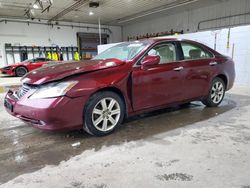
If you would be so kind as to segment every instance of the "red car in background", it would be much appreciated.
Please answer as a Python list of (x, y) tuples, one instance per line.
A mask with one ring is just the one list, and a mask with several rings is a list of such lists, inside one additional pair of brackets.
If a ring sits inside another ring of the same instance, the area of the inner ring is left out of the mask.
[(7, 111), (14, 116), (38, 128), (46, 130), (78, 129), (82, 128), (92, 135), (102, 136), (110, 133), (116, 129), (122, 122), (124, 118), (133, 115), (189, 102), (197, 100), (209, 107), (216, 107), (222, 102), (225, 92), (233, 87), (235, 76), (234, 62), (231, 58), (225, 56), (202, 44), (190, 40), (168, 39), (150, 39), (141, 41), (129, 42), (124, 42), (112, 47), (101, 53), (91, 60), (78, 62), (64, 63), (44, 67), (31, 72), (22, 78), (23, 86), (17, 91), (9, 91), (5, 98), (4, 104)]
[(48, 61), (54, 61), (47, 58), (37, 57), (39, 58), (29, 59), (28, 59), (20, 63), (15, 64), (11, 65), (1, 68), (0, 69), (0, 73), (4, 74), (8, 74), (9, 75), (21, 77), (25, 75), (27, 73), (35, 69), (39, 68), (44, 65), (48, 63)]

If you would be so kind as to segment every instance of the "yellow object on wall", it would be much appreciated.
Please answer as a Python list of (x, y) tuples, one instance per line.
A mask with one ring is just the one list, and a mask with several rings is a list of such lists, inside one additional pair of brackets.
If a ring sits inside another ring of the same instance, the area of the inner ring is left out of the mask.
[(47, 56), (48, 59), (52, 59), (52, 56), (50, 52), (49, 53), (48, 51)]
[(58, 54), (55, 52), (53, 52), (52, 55), (52, 60), (58, 60)]
[(74, 55), (74, 59), (75, 61), (79, 61), (80, 60), (80, 56), (78, 52), (75, 52)]

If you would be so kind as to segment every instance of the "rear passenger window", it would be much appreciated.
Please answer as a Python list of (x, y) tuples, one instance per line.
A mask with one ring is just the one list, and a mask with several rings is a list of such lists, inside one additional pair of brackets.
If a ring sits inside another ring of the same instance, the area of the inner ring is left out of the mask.
[(182, 42), (181, 44), (184, 55), (184, 59), (186, 60), (203, 59), (212, 58), (213, 56), (214, 55), (209, 52), (203, 49), (198, 46), (191, 44)]

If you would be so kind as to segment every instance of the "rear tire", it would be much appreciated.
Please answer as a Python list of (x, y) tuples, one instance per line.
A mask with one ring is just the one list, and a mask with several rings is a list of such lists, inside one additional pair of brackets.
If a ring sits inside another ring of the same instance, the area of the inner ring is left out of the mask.
[(22, 67), (17, 67), (15, 71), (16, 76), (21, 77), (23, 77), (28, 71), (25, 67), (21, 66)]
[(84, 130), (90, 134), (92, 135), (99, 136), (104, 136), (109, 134), (113, 132), (122, 122), (124, 118), (125, 112), (125, 106), (124, 102), (119, 95), (113, 92), (107, 91), (103, 91), (97, 93), (90, 97), (89, 101), (87, 103), (84, 110)]
[(217, 77), (212, 81), (212, 85), (209, 91), (209, 93), (206, 99), (205, 99), (201, 102), (208, 107), (215, 107), (219, 105), (223, 100), (225, 93), (225, 84), (223, 80), (221, 78)]

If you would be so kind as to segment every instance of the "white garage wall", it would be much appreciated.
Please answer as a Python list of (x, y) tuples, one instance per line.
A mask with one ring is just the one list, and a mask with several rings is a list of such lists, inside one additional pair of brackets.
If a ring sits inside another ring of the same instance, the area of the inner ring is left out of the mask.
[[(30, 25), (22, 23), (15, 23), (7, 22), (7, 24), (1, 21), (0, 26), (0, 67), (1, 67), (7, 64), (6, 62), (4, 44), (6, 43), (10, 43), (13, 45), (24, 45), (49, 46), (53, 45), (64, 46), (77, 46), (77, 40), (76, 33), (81, 32), (98, 33), (98, 30), (94, 29), (89, 29), (72, 27), (62, 27), (61, 25), (59, 30), (56, 25), (52, 28), (51, 26), (41, 25), (30, 24)], [(113, 26), (107, 26), (113, 32), (111, 33), (107, 32), (110, 36), (109, 41), (110, 43), (119, 42), (122, 40), (121, 31), (121, 27)], [(77, 23), (78, 26), (96, 26), (98, 25), (93, 25), (81, 24)], [(16, 58), (19, 58), (18, 54)]]
[(186, 33), (192, 33), (198, 31), (198, 26), (199, 22), (206, 20), (211, 19), (239, 14), (245, 14), (245, 15), (228, 18), (203, 23), (199, 26), (204, 29), (211, 30), (208, 28), (221, 27), (226, 27), (234, 25), (250, 24), (250, 0), (218, 0), (219, 3), (211, 3), (211, 5), (199, 8), (194, 7), (190, 7), (186, 9), (182, 10), (176, 10), (176, 14), (172, 9), (170, 14), (166, 11), (156, 16), (151, 15), (143, 19), (135, 20), (138, 22), (132, 24), (128, 23), (123, 26), (123, 40), (127, 40), (128, 36), (133, 36), (144, 35), (147, 33), (154, 33), (173, 30), (178, 31), (182, 30)]

